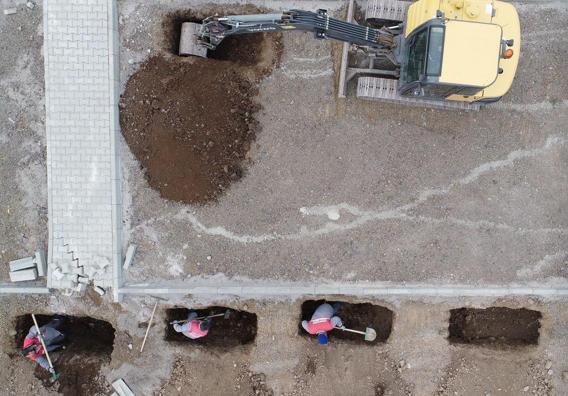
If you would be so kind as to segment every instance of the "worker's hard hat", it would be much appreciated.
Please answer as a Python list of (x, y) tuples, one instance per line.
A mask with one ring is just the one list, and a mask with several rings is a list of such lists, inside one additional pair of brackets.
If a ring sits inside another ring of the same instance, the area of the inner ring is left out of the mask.
[(328, 337), (326, 333), (324, 332), (318, 334), (318, 341), (320, 345), (327, 345), (328, 343)]
[(211, 321), (209, 320), (205, 320), (207, 321), (201, 321), (200, 325), (200, 330), (205, 331), (205, 330), (209, 330), (211, 326)]

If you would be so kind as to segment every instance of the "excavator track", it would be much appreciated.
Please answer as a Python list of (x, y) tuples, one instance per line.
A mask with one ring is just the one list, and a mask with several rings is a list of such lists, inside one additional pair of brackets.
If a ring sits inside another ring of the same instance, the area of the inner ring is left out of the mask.
[(471, 110), (476, 111), (480, 109), (480, 104), (454, 101), (442, 101), (407, 97), (399, 95), (397, 91), (398, 81), (393, 79), (370, 77), (364, 76), (357, 79), (357, 89), (356, 94), (357, 98), (392, 103), (421, 107), (448, 109), (457, 110)]
[[(398, 81), (393, 79), (387, 78), (364, 76), (357, 77), (357, 84), (356, 97), (362, 99), (420, 107), (424, 107), (454, 110), (460, 110), (479, 111), (480, 104), (455, 101), (447, 101), (408, 97), (400, 95), (397, 90), (398, 86)], [(412, 3), (410, 2), (395, 0), (368, 0), (365, 18), (374, 22), (378, 20), (399, 21), (403, 22), (407, 7)], [(346, 96), (348, 80), (347, 82), (349, 59), (349, 44), (344, 44), (340, 71), (339, 82), (338, 97), (343, 98)], [(347, 21), (353, 23), (354, 0), (350, 0)]]
[(408, 7), (411, 3), (407, 1), (393, 0), (368, 0), (365, 13), (365, 18), (367, 22), (386, 21), (403, 22)]

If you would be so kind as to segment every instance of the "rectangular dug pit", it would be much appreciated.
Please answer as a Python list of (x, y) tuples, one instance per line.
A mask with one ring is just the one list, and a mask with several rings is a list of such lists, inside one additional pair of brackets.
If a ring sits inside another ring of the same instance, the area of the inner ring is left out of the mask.
[[(115, 331), (111, 324), (107, 322), (88, 317), (80, 317), (59, 315), (62, 319), (62, 325), (57, 329), (66, 336), (61, 344), (67, 348), (56, 350), (50, 353), (53, 364), (60, 376), (54, 384), (49, 381), (50, 374), (34, 362), (35, 368), (34, 373), (37, 378), (41, 379), (45, 387), (69, 396), (103, 394), (108, 394), (110, 387), (106, 382), (100, 379), (99, 372), (102, 365), (110, 362), (114, 344)], [(15, 347), (20, 352), (23, 342), (30, 329), (34, 325), (32, 317), (28, 314), (17, 317), (15, 321)], [(52, 315), (35, 315), (40, 327), (50, 322), (56, 316)], [(17, 359), (27, 359), (18, 353), (12, 358)]]
[(357, 304), (353, 303), (319, 300), (308, 300), (303, 303), (301, 307), (301, 314), (299, 326), (299, 335), (314, 338), (302, 328), (301, 321), (310, 319), (317, 307), (326, 302), (332, 305), (336, 303), (341, 304), (336, 314), (340, 317), (345, 327), (356, 330), (365, 331), (367, 327), (373, 328), (377, 334), (375, 341), (365, 341), (363, 335), (356, 334), (339, 330), (333, 330), (328, 333), (330, 341), (339, 340), (353, 343), (357, 343), (371, 345), (386, 342), (390, 335), (392, 330), (393, 312), (385, 307), (368, 303), (363, 303)]
[(542, 316), (540, 312), (523, 308), (519, 309), (514, 309), (503, 307), (492, 307), (485, 309), (463, 308), (450, 310), (449, 335), (450, 343), (473, 344), (483, 344), (511, 346), (534, 345), (538, 344), (540, 323)]
[[(257, 332), (257, 315), (252, 313), (230, 309), (230, 314), (228, 318), (220, 317), (213, 318), (209, 333), (204, 337), (196, 339), (191, 339), (182, 334), (175, 331), (170, 323), (175, 320), (183, 320), (187, 319), (190, 309), (184, 308), (173, 308), (166, 310), (166, 325), (165, 340), (167, 341), (222, 348), (230, 348), (242, 345), (251, 344), (255, 339)], [(197, 313), (199, 317), (214, 314), (220, 314), (225, 312), (230, 308), (215, 306), (203, 309), (191, 309)]]

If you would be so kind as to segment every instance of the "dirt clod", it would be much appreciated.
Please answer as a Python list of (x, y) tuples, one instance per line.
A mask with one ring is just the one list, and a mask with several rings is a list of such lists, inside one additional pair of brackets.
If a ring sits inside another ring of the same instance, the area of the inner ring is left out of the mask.
[[(386, 341), (390, 335), (392, 328), (393, 312), (387, 308), (369, 303), (355, 304), (343, 302), (339, 302), (340, 306), (337, 312), (345, 327), (356, 330), (364, 331), (368, 327), (375, 329), (377, 336), (373, 342), (365, 341), (363, 335), (356, 334), (339, 330), (334, 330), (329, 333), (330, 340), (333, 339), (363, 344), (374, 344)], [(301, 318), (299, 326), (299, 334), (306, 336), (312, 337), (305, 332), (301, 325), (301, 320), (309, 320), (316, 308), (325, 302), (324, 300), (309, 300), (302, 303), (301, 314)], [(335, 304), (335, 301), (326, 301), (331, 304)]]
[(450, 342), (458, 343), (486, 344), (515, 346), (522, 345), (533, 345), (538, 344), (540, 323), (542, 316), (541, 312), (525, 309), (514, 309), (503, 307), (491, 307), (486, 309), (476, 309), (466, 308), (454, 309), (450, 311), (449, 337)]
[[(197, 339), (191, 339), (185, 336), (181, 333), (176, 332), (170, 322), (176, 320), (185, 320), (191, 310), (184, 308), (175, 308), (166, 310), (166, 333), (165, 340), (169, 341), (185, 343), (210, 347), (219, 347), (224, 349), (252, 343), (256, 337), (257, 329), (257, 315), (243, 311), (231, 310), (229, 318), (219, 317), (213, 318), (211, 327), (208, 334), (204, 337)], [(225, 307), (209, 307), (211, 308), (195, 310), (199, 317), (212, 314), (223, 313), (228, 309)]]
[[(66, 316), (60, 329), (66, 338), (63, 342), (65, 349), (60, 349), (50, 353), (55, 369), (61, 375), (55, 383), (50, 383), (50, 373), (38, 366), (34, 370), (35, 377), (41, 379), (46, 388), (54, 388), (60, 393), (71, 396), (103, 394), (108, 393), (110, 387), (106, 380), (99, 374), (101, 366), (110, 362), (113, 347), (115, 329), (107, 322), (87, 317), (80, 317)], [(32, 315), (23, 315), (16, 318), (16, 327), (15, 344), (17, 349), (21, 348), (24, 339), (33, 324)], [(54, 316), (42, 315), (35, 315), (40, 327), (52, 320)], [(22, 358), (19, 354), (15, 354), (15, 358)]]

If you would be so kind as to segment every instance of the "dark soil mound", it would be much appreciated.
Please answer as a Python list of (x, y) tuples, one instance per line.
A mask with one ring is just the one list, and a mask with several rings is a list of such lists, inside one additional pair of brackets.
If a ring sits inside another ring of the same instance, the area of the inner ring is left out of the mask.
[[(341, 319), (345, 327), (356, 330), (364, 331), (368, 326), (376, 330), (377, 336), (373, 342), (365, 341), (363, 335), (338, 330), (334, 330), (328, 334), (330, 340), (334, 339), (347, 341), (357, 343), (373, 345), (382, 342), (386, 342), (392, 330), (393, 312), (387, 308), (369, 303), (355, 304), (343, 302), (338, 302), (341, 304), (337, 314)], [(336, 301), (315, 300), (308, 300), (303, 303), (301, 309), (301, 314), (299, 326), (299, 334), (309, 337), (313, 337), (305, 332), (301, 325), (301, 320), (309, 320), (317, 307), (326, 302), (332, 304), (336, 303)]]
[[(261, 108), (254, 100), (259, 82), (279, 61), (281, 47), (279, 35), (254, 34), (227, 39), (214, 51), (208, 51), (211, 59), (193, 58), (182, 58), (175, 56), (157, 56), (150, 59), (129, 79), (121, 100), (120, 120), (122, 132), (130, 148), (143, 167), (150, 186), (158, 190), (163, 198), (188, 203), (204, 203), (217, 198), (230, 184), (242, 177), (249, 159), (248, 154), (259, 127), (253, 115)], [(184, 21), (198, 19), (191, 15), (173, 14), (167, 18), (170, 37), (175, 36), (167, 45), (170, 51), (179, 37), (179, 29)]]
[[(55, 369), (61, 375), (53, 385), (49, 380), (50, 374), (38, 365), (34, 373), (36, 377), (41, 379), (46, 387), (54, 387), (60, 393), (64, 395), (89, 395), (109, 393), (110, 388), (106, 380), (99, 376), (100, 366), (110, 362), (113, 349), (114, 335), (115, 329), (107, 322), (87, 317), (79, 317), (65, 316), (65, 320), (60, 328), (61, 332), (65, 334), (66, 338), (62, 343), (66, 346), (65, 350), (60, 349), (50, 353)], [(31, 315), (24, 315), (16, 318), (16, 332), (15, 341), (17, 349), (21, 348), (24, 339), (33, 323)], [(35, 315), (40, 327), (52, 320), (54, 316), (41, 315)], [(16, 358), (22, 358), (18, 353)]]
[(490, 344), (497, 346), (502, 345), (513, 346), (538, 344), (540, 323), (542, 316), (541, 312), (525, 309), (514, 309), (503, 307), (492, 307), (485, 309), (476, 309), (466, 308), (454, 309), (450, 311), (449, 337), (450, 342), (455, 343)]
[[(253, 342), (257, 333), (257, 315), (243, 311), (232, 310), (229, 318), (220, 317), (212, 318), (213, 322), (208, 334), (204, 337), (194, 340), (187, 337), (180, 333), (175, 332), (170, 322), (176, 320), (185, 320), (191, 310), (184, 308), (174, 308), (166, 310), (166, 331), (165, 340), (212, 347), (217, 347), (221, 349), (226, 349), (241, 345), (249, 344)], [(215, 306), (205, 309), (195, 310), (200, 317), (212, 314), (224, 313), (228, 308)]]

